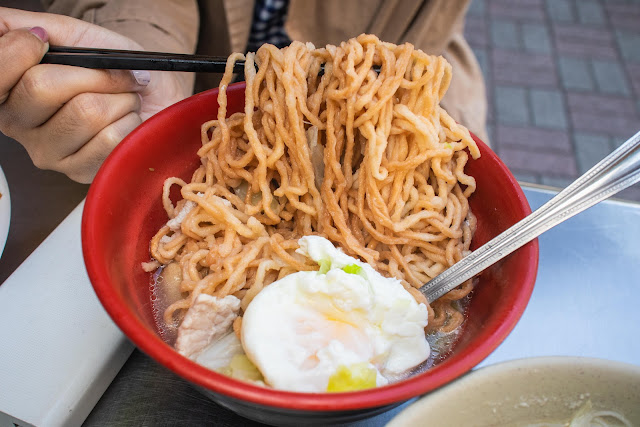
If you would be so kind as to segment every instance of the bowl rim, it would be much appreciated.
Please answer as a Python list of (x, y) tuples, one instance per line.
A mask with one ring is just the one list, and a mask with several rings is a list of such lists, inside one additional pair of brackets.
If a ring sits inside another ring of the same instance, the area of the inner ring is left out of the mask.
[[(420, 417), (440, 402), (449, 400), (471, 388), (482, 388), (496, 381), (506, 378), (517, 378), (521, 376), (538, 375), (546, 375), (559, 370), (571, 373), (577, 371), (583, 370), (591, 375), (596, 375), (602, 373), (631, 375), (640, 379), (640, 366), (620, 361), (587, 356), (578, 356), (562, 355), (560, 356), (539, 356), (525, 357), (503, 361), (476, 369), (471, 371), (441, 388), (421, 397), (398, 413), (389, 423), (389, 427), (410, 425), (410, 421)], [(523, 393), (527, 392), (528, 383), (524, 384)]]
[[(232, 379), (208, 369), (181, 355), (143, 325), (137, 317), (126, 309), (121, 297), (111, 286), (106, 268), (93, 254), (100, 249), (94, 242), (95, 229), (91, 218), (99, 218), (101, 213), (98, 207), (101, 188), (109, 185), (109, 170), (120, 163), (126, 156), (127, 148), (144, 128), (160, 125), (173, 115), (174, 110), (198, 105), (201, 98), (217, 95), (218, 87), (187, 98), (157, 113), (127, 135), (105, 160), (89, 189), (82, 216), (81, 232), (83, 255), (87, 272), (95, 292), (106, 311), (116, 324), (137, 347), (156, 361), (188, 381), (216, 393), (261, 405), (293, 410), (312, 411), (341, 411), (358, 410), (383, 406), (404, 401), (426, 393), (452, 381), (473, 368), (493, 352), (513, 329), (525, 310), (533, 290), (537, 273), (539, 257), (538, 239), (533, 240), (520, 248), (530, 260), (523, 274), (525, 283), (503, 321), (485, 341), (479, 343), (468, 353), (460, 356), (453, 368), (437, 369), (439, 365), (428, 370), (428, 379), (422, 374), (390, 385), (359, 391), (339, 393), (302, 393), (271, 389)], [(483, 149), (483, 156), (488, 155), (506, 177), (518, 196), (518, 203), (527, 215), (531, 212), (528, 202), (515, 178), (506, 166), (488, 146), (472, 134), (474, 139)], [(229, 91), (244, 86), (244, 81), (228, 86)]]

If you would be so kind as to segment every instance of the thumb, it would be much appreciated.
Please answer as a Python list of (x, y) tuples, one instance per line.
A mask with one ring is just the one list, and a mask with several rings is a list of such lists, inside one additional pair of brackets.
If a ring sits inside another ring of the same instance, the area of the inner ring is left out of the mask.
[(37, 26), (30, 29), (26, 28), (21, 28), (14, 31), (5, 32), (0, 38), (0, 105), (8, 98), (10, 91), (26, 70), (38, 63), (49, 47), (47, 43), (48, 37), (47, 32), (42, 28)]
[(128, 38), (102, 27), (90, 23), (66, 16), (46, 13), (32, 12), (8, 8), (0, 7), (0, 36), (10, 31), (22, 28), (43, 27), (48, 34), (50, 45), (69, 46), (78, 46), (119, 49), (142, 50), (140, 45)]

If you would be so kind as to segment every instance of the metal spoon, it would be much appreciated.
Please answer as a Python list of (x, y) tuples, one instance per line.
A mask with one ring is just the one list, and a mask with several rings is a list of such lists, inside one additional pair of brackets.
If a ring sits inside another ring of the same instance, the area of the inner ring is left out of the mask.
[(638, 132), (579, 178), (538, 209), (473, 252), (434, 278), (419, 289), (430, 302), (437, 299), (551, 228), (624, 189), (640, 181), (640, 132)]

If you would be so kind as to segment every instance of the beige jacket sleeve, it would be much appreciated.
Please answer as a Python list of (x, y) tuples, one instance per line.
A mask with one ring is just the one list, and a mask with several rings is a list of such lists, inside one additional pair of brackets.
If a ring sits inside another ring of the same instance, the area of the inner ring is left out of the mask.
[[(132, 1), (120, 0), (42, 0), (43, 6), (47, 12), (71, 16), (106, 28), (130, 38), (137, 42), (146, 50), (179, 53), (191, 53), (195, 52), (199, 28), (199, 14), (196, 0), (136, 0)], [(181, 73), (181, 82), (186, 93), (193, 93), (194, 75), (190, 73)]]

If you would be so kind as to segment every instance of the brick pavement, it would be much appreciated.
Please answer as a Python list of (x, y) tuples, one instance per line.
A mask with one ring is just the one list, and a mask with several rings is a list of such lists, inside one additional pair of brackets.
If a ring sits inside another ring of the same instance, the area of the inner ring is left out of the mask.
[[(492, 146), (520, 181), (562, 187), (571, 182), (640, 129), (640, 0), (472, 0), (468, 13), (465, 34), (479, 61), (486, 79), (489, 104), (488, 129)], [(617, 196), (640, 202), (640, 183)]]

